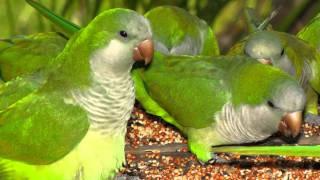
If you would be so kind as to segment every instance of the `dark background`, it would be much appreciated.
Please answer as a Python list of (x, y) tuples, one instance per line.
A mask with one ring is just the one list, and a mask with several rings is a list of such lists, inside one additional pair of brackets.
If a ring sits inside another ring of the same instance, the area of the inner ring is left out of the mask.
[[(213, 29), (219, 41), (220, 45), (222, 51), (226, 51), (234, 42), (244, 37), (247, 33), (246, 23), (243, 9), (246, 7), (254, 8), (259, 18), (263, 19), (269, 16), (271, 12), (277, 9), (278, 13), (271, 22), (274, 29), (279, 31), (283, 31), (295, 34), (314, 16), (320, 11), (320, 0), (36, 0), (50, 9), (77, 24), (84, 26), (94, 17), (100, 12), (107, 9), (118, 7), (133, 9), (142, 14), (155, 7), (163, 5), (174, 5), (185, 9), (192, 14), (196, 15), (205, 20)], [(55, 27), (48, 21), (35, 12), (24, 0), (0, 0), (0, 18), (1, 22), (0, 29), (0, 38), (4, 38), (20, 34), (28, 34), (47, 31), (56, 31)]]

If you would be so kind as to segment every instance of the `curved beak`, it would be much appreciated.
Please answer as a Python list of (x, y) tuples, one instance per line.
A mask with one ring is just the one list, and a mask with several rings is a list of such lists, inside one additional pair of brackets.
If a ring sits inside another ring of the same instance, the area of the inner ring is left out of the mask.
[(300, 111), (296, 111), (298, 112), (293, 112), (285, 114), (280, 122), (279, 127), (279, 131), (283, 134), (288, 137), (289, 136), (296, 137), (300, 132), (301, 127), (302, 123), (302, 112)]
[(145, 63), (145, 65), (150, 63), (151, 60), (153, 56), (154, 51), (154, 47), (153, 43), (151, 39), (146, 39), (137, 45), (134, 49), (133, 56), (133, 60), (138, 61), (142, 61), (142, 59)]
[(257, 60), (259, 61), (259, 62), (263, 64), (270, 65), (272, 65), (272, 63), (271, 59), (261, 58)]

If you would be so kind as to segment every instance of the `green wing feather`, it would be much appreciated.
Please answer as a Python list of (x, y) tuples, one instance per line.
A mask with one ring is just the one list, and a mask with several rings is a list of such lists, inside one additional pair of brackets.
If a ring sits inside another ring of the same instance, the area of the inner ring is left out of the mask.
[[(6, 49), (0, 54), (2, 62), (1, 66), (4, 70), (7, 68), (17, 69), (20, 67), (19, 63), (32, 63), (30, 68), (22, 71), (17, 71), (13, 73), (3, 74), (10, 75), (14, 79), (0, 86), (0, 156), (4, 158), (21, 161), (31, 164), (49, 164), (59, 159), (70, 152), (81, 140), (86, 133), (89, 126), (86, 113), (80, 107), (68, 102), (68, 98), (64, 89), (55, 83), (56, 90), (49, 89), (54, 85), (47, 83), (48, 79), (59, 65), (60, 61), (56, 61), (47, 66), (48, 62), (53, 61), (63, 48), (66, 42), (64, 38), (49, 33), (50, 34), (40, 34), (29, 36), (32, 38), (25, 38), (14, 40), (12, 46)], [(37, 51), (43, 47), (51, 46), (43, 39), (47, 39), (53, 35), (51, 45), (55, 46), (43, 51)], [(21, 59), (16, 60), (19, 56)], [(26, 56), (22, 55), (26, 52)]]
[(47, 92), (42, 89), (44, 83), (40, 80), (36, 81), (32, 78), (28, 79), (17, 78), (15, 81), (6, 83), (4, 86), (1, 86), (0, 107), (0, 157), (22, 161), (32, 164), (48, 164), (59, 159), (71, 151), (85, 135), (89, 126), (86, 113), (79, 107), (72, 104), (67, 104), (64, 99), (65, 93), (61, 91), (55, 91)]
[(5, 83), (0, 86), (0, 100), (1, 98), (0, 105), (0, 110), (6, 109), (7, 108), (11, 105), (33, 92), (43, 85), (46, 81), (46, 77), (44, 76), (39, 72), (40, 73), (35, 73), (29, 76), (23, 77), (25, 78), (17, 77), (16, 79), (9, 81)]
[[(178, 128), (182, 126), (185, 127), (193, 127), (197, 128), (204, 127), (212, 123), (213, 116), (216, 111), (218, 111), (225, 102), (226, 94), (226, 90), (217, 87), (222, 87), (219, 83), (217, 76), (223, 76), (217, 67), (211, 65), (212, 58), (208, 57), (199, 57), (203, 60), (200, 61), (198, 57), (180, 56), (164, 56), (158, 53), (157, 53), (154, 58), (155, 59), (149, 68), (141, 73), (148, 95), (158, 104), (159, 109), (153, 109), (152, 112), (157, 112), (154, 114), (160, 116), (170, 123), (175, 119), (174, 123), (179, 124)], [(167, 120), (167, 117), (162, 115), (164, 109), (173, 119)], [(141, 103), (148, 112), (149, 107), (145, 103), (142, 98)]]
[(310, 21), (303, 29), (298, 32), (297, 37), (298, 37), (306, 41), (314, 46), (319, 50), (320, 48), (320, 13)]
[(68, 33), (68, 35), (71, 35), (78, 31), (81, 28), (75, 24), (71, 22), (67, 21), (63, 18), (57, 15), (48, 9), (44, 6), (39, 3), (32, 0), (26, 0), (26, 2), (36, 9), (36, 10), (51, 21), (55, 24), (57, 24), (60, 28)]
[(320, 56), (316, 49), (299, 39), (295, 36), (285, 33), (279, 32), (275, 32), (280, 38), (283, 43), (285, 48), (285, 52), (288, 56), (290, 60), (293, 64), (296, 72), (296, 78), (300, 80), (305, 79), (310, 83), (312, 87), (316, 92), (320, 93)]
[(177, 55), (219, 55), (219, 49), (217, 41), (211, 29), (204, 20), (202, 20), (197, 17), (192, 15), (183, 9), (177, 7), (171, 6), (161, 6), (156, 8), (152, 9), (145, 14), (145, 16), (150, 22), (153, 32), (153, 38), (156, 43), (160, 43), (166, 47), (169, 51), (175, 49), (174, 54)]
[(49, 61), (56, 57), (63, 49), (67, 41), (65, 37), (58, 33), (39, 33), (31, 35), (17, 38), (10, 39), (2, 43), (7, 43), (7, 46), (0, 50), (0, 67), (1, 77), (4, 81), (8, 81), (20, 76), (33, 73), (38, 71), (47, 65)]
[(49, 164), (59, 159), (71, 151), (80, 141), (84, 136), (87, 131), (88, 125), (86, 113), (83, 110), (76, 106), (65, 104), (61, 98), (60, 99), (61, 94), (50, 94), (50, 97), (44, 95), (39, 93), (35, 93), (29, 95), (12, 105), (8, 108), (0, 112), (1, 127), (0, 134), (0, 151), (1, 157), (22, 161), (32, 164)]

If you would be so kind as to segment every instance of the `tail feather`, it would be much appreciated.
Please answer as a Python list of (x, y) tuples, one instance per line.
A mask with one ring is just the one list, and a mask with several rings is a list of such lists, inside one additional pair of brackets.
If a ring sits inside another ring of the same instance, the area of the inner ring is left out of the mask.
[(214, 147), (210, 150), (215, 153), (217, 152), (230, 153), (234, 153), (244, 155), (275, 155), (290, 156), (294, 156), (315, 157), (320, 157), (320, 145), (301, 145), (291, 146), (287, 145), (285, 146), (228, 146)]
[(40, 13), (55, 24), (56, 25), (60, 27), (60, 28), (68, 33), (68, 35), (71, 35), (78, 31), (79, 31), (80, 27), (77, 25), (69, 21), (68, 21), (62, 17), (57, 15), (41, 4), (32, 0), (26, 0), (26, 2), (34, 8)]

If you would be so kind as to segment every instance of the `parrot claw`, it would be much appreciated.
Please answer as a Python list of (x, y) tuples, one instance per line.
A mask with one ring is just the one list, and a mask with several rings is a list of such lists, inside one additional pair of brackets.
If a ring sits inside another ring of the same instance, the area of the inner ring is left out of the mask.
[(208, 161), (210, 164), (217, 163), (222, 164), (226, 164), (230, 162), (230, 161), (220, 157), (216, 154), (215, 153), (211, 153), (212, 159)]
[(313, 114), (308, 113), (306, 114), (304, 119), (305, 123), (308, 123), (309, 125), (320, 126), (320, 116)]
[(215, 163), (222, 164), (227, 164), (231, 162), (227, 160), (217, 156), (216, 156), (214, 157), (213, 158), (206, 162), (199, 160), (198, 161), (201, 166), (205, 166), (209, 164), (217, 164)]
[(115, 179), (116, 180), (140, 180), (142, 179), (138, 176), (132, 176), (125, 174), (120, 174), (116, 176)]

